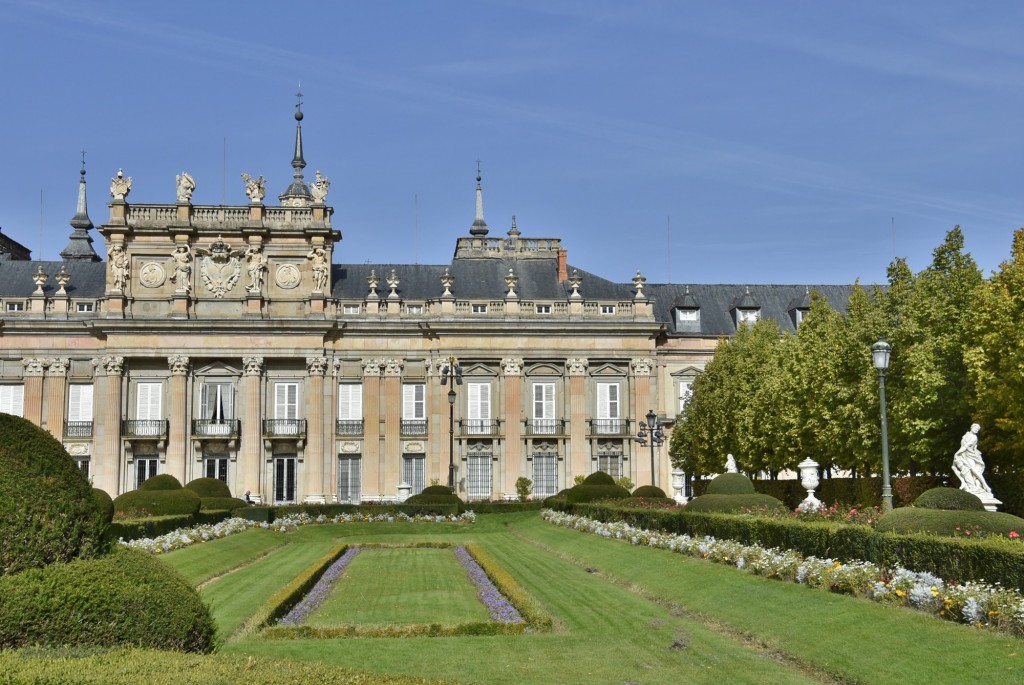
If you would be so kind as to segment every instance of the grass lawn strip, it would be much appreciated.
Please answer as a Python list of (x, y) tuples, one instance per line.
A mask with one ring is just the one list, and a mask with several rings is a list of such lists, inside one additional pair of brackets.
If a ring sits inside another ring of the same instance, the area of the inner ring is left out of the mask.
[(289, 542), (289, 537), (269, 530), (254, 529), (243, 535), (235, 535), (210, 541), (200, 545), (195, 545), (165, 554), (160, 558), (183, 574), (188, 582), (197, 587), (256, 560)]

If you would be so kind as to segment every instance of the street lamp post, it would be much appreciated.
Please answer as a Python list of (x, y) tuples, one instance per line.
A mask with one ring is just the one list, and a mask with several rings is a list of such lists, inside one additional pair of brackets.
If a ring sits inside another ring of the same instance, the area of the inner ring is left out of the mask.
[(892, 491), (889, 468), (886, 403), (885, 388), (885, 373), (888, 368), (892, 348), (883, 336), (871, 346), (873, 366), (879, 373), (879, 383), (882, 450), (882, 489), (883, 511), (887, 512), (892, 511)]
[(451, 355), (446, 361), (446, 365), (442, 369), (441, 384), (450, 386), (447, 395), (449, 405), (449, 435), (450, 439), (449, 450), (449, 464), (448, 487), (455, 493), (454, 439), (454, 407), (456, 399), (454, 385), (462, 385), (462, 370), (455, 356)]
[(646, 446), (650, 440), (651, 484), (655, 486), (655, 448), (661, 446), (664, 442), (665, 437), (661, 428), (661, 424), (655, 412), (651, 409), (646, 416), (647, 422), (640, 421), (640, 430), (634, 439), (642, 446)]

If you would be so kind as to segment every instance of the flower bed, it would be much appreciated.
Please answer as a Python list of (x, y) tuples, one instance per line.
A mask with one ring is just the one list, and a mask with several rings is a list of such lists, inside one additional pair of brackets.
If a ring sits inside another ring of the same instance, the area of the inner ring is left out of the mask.
[(1024, 597), (1019, 592), (984, 582), (947, 583), (933, 574), (917, 572), (898, 567), (886, 569), (866, 561), (842, 561), (803, 556), (791, 550), (770, 549), (729, 540), (718, 540), (709, 536), (701, 538), (636, 528), (624, 522), (604, 522), (548, 509), (542, 512), (542, 517), (553, 524), (609, 538), (625, 540), (632, 544), (658, 548), (730, 565), (766, 577), (795, 582), (809, 586), (867, 598), (883, 603), (909, 607), (928, 612), (947, 620), (993, 629), (1024, 638)]

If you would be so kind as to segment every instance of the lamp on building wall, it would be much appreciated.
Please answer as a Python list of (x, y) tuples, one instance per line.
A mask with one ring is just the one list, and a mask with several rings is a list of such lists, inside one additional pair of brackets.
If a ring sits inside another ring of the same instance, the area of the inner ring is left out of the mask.
[(882, 489), (883, 511), (887, 512), (892, 511), (892, 489), (890, 480), (885, 389), (885, 374), (888, 369), (892, 347), (883, 336), (871, 346), (873, 366), (878, 371), (879, 377), (880, 409), (881, 415), (882, 463)]
[(462, 370), (455, 356), (451, 355), (446, 361), (445, 365), (442, 369), (441, 384), (450, 386), (447, 395), (449, 405), (449, 434), (450, 438), (449, 453), (449, 466), (448, 487), (455, 493), (454, 439), (454, 409), (456, 398), (454, 385), (462, 385)]
[(635, 439), (641, 446), (646, 446), (650, 440), (651, 475), (651, 484), (655, 486), (655, 448), (661, 446), (664, 442), (665, 437), (658, 417), (654, 411), (650, 410), (646, 416), (647, 422), (640, 421), (640, 430)]

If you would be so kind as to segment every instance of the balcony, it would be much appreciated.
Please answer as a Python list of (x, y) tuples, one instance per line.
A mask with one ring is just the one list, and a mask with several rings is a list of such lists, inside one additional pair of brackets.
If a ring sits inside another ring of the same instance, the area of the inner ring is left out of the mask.
[(590, 436), (632, 436), (630, 425), (631, 421), (627, 419), (590, 419), (589, 424)]
[(293, 437), (304, 436), (306, 433), (306, 419), (265, 419), (263, 422), (263, 435), (267, 437)]
[(488, 419), (460, 419), (459, 424), (460, 436), (496, 436), (500, 435), (500, 421)]
[(562, 419), (535, 419), (531, 420), (527, 420), (525, 434), (529, 436), (553, 436), (566, 434), (566, 421)]
[(364, 431), (363, 424), (363, 420), (337, 420), (336, 425), (335, 434), (339, 436), (362, 436)]
[(93, 421), (65, 421), (63, 434), (65, 438), (91, 438), (93, 435)]
[(168, 431), (168, 420), (122, 420), (122, 435), (127, 438), (166, 438)]
[(402, 419), (400, 428), (402, 436), (422, 436), (427, 435), (427, 421), (423, 419)]
[(196, 437), (238, 437), (240, 434), (240, 420), (236, 419), (197, 419), (192, 421), (192, 434)]

